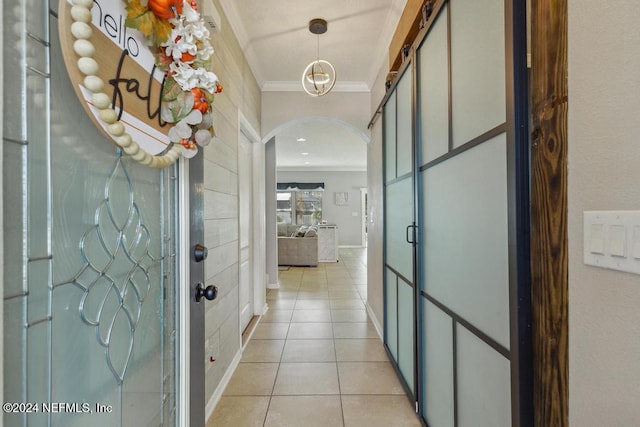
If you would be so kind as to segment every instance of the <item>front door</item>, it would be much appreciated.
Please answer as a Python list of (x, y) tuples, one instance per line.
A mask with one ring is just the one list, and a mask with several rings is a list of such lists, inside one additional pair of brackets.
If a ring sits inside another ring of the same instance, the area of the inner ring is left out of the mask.
[(145, 167), (122, 155), (94, 126), (77, 99), (66, 72), (58, 38), (56, 4), (43, 1), (15, 7), (3, 7), (4, 111), (3, 123), (4, 239), (4, 401), (40, 405), (5, 408), (4, 426), (175, 426), (178, 416), (176, 343), (178, 339), (176, 314), (178, 246), (176, 242), (178, 165), (161, 170)]

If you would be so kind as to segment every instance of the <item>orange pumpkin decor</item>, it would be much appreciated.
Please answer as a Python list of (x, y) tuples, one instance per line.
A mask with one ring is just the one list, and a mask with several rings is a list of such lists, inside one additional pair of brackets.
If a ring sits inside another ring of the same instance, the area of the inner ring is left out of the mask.
[(195, 56), (187, 52), (183, 52), (179, 61), (187, 63), (193, 61), (195, 58)]
[(183, 0), (148, 0), (148, 6), (151, 11), (158, 17), (162, 19), (170, 19), (176, 17), (182, 13), (183, 4)]
[(194, 88), (190, 90), (194, 97), (194, 107), (192, 108), (199, 110), (202, 114), (206, 113), (209, 107), (206, 97), (202, 90), (198, 88)]

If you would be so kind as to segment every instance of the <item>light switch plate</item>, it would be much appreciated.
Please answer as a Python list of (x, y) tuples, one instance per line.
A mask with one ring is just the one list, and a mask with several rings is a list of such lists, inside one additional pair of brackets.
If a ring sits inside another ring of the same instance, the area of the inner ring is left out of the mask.
[(584, 263), (588, 265), (631, 273), (640, 274), (640, 211), (584, 211), (583, 244)]

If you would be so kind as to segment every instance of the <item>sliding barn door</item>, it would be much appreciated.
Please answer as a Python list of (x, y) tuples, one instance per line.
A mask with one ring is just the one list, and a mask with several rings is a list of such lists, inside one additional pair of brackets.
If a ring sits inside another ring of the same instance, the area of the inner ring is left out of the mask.
[(383, 104), (385, 150), (385, 343), (422, 416), (429, 426), (442, 427), (532, 426), (529, 236), (529, 177), (526, 63), (526, 20), (524, 3), (510, 0), (451, 0), (435, 2), (434, 10)]
[(412, 129), (412, 70), (410, 64), (405, 69), (384, 108), (385, 156), (384, 204), (385, 214), (385, 245), (384, 250), (385, 274), (384, 279), (385, 301), (385, 344), (410, 393), (415, 396), (415, 293), (415, 263), (414, 172), (414, 163)]
[[(519, 100), (526, 99), (526, 87), (516, 86), (524, 71), (525, 50), (514, 51), (514, 38), (524, 34), (525, 25), (514, 27), (511, 0), (449, 0), (434, 18), (427, 35), (417, 50), (418, 76), (419, 175), (420, 271), (421, 338), (424, 356), (421, 361), (422, 401), (423, 414), (429, 425), (486, 427), (525, 425), (530, 422), (527, 373), (529, 354), (519, 354), (520, 345), (527, 342), (527, 333), (518, 329), (528, 320), (528, 238), (522, 231), (528, 228), (526, 133), (517, 134), (516, 129), (526, 129), (523, 111), (516, 111)], [(519, 291), (525, 298), (518, 301)]]

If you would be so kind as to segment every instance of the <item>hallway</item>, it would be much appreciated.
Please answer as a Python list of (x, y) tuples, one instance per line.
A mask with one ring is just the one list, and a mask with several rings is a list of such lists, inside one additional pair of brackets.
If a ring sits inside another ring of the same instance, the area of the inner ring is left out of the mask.
[(369, 321), (364, 304), (366, 297), (366, 249), (340, 249), (340, 263), (322, 263), (316, 268), (293, 267), (279, 273), (280, 290), (268, 290), (267, 298), (269, 310), (258, 325), (244, 351), (243, 358), (206, 427), (255, 427), (259, 426), (306, 427), (370, 427), (421, 426), (390, 363), (373, 324)]

